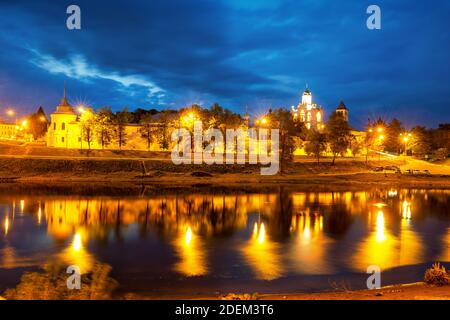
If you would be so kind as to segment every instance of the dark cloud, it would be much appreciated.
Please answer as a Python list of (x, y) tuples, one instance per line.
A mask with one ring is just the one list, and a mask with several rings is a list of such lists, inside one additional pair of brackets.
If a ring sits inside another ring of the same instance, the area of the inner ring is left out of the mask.
[(449, 119), (450, 66), (448, 62), (450, 51), (448, 12), (450, 7), (449, 1), (439, 0), (430, 3), (405, 1), (377, 1), (382, 10), (382, 31), (370, 31), (365, 27), (367, 2), (361, 1), (253, 1), (182, 1), (83, 1), (76, 2), (82, 9), (82, 30), (70, 31), (65, 28), (66, 8), (70, 3), (62, 1), (30, 1), (0, 2), (0, 109), (10, 104), (27, 112), (42, 104), (50, 112), (59, 100), (63, 81), (67, 79), (73, 100), (87, 101), (97, 107), (109, 105), (117, 109), (123, 107), (178, 107), (195, 102), (209, 105), (216, 101), (239, 112), (249, 109), (258, 112), (269, 106), (289, 106), (298, 103), (300, 93), (306, 82), (313, 88), (314, 99), (329, 111), (343, 99), (351, 111), (351, 120), (358, 126), (363, 126), (369, 116), (382, 115), (401, 118), (410, 125), (424, 121), (431, 127)]

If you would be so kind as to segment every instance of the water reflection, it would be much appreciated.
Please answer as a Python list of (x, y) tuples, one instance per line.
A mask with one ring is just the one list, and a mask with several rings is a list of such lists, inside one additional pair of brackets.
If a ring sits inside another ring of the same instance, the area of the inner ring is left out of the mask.
[[(111, 264), (112, 270), (125, 275), (129, 272), (143, 273), (143, 279), (190, 277), (248, 279), (272, 281), (286, 276), (305, 275), (328, 275), (349, 272), (364, 272), (369, 265), (379, 265), (383, 270), (433, 261), (450, 261), (450, 233), (450, 190), (418, 190), (382, 189), (354, 192), (294, 192), (281, 188), (270, 193), (173, 194), (134, 198), (129, 197), (31, 196), (10, 197), (0, 196), (0, 210), (3, 214), (3, 236), (0, 240), (0, 269), (12, 269), (30, 265), (41, 266), (50, 262), (62, 265), (78, 265), (84, 274), (94, 269), (96, 261)], [(124, 258), (125, 254), (132, 254), (140, 260)]]
[(92, 269), (94, 259), (92, 255), (85, 246), (86, 241), (86, 233), (79, 230), (74, 234), (73, 239), (65, 249), (58, 255), (59, 263), (67, 266), (71, 265), (75, 265), (79, 267), (82, 274), (89, 273)]
[(253, 231), (249, 240), (243, 244), (241, 251), (246, 261), (254, 274), (256, 279), (267, 280), (273, 280), (279, 278), (283, 272), (283, 266), (280, 260), (280, 245), (272, 241), (267, 236), (264, 222), (254, 222), (253, 227)]
[(173, 244), (179, 260), (174, 266), (174, 270), (187, 276), (198, 276), (205, 275), (208, 271), (206, 263), (206, 254), (204, 244), (200, 236), (194, 234), (190, 226), (186, 226), (179, 231)]

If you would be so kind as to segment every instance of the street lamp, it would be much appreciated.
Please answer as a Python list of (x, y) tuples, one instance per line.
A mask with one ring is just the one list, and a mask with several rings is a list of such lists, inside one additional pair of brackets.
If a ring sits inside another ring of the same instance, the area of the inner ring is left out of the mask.
[(406, 157), (407, 153), (407, 145), (411, 138), (412, 138), (412, 134), (410, 133), (401, 133), (400, 136), (404, 143), (405, 155)]
[[(385, 140), (385, 136), (381, 134), (381, 135), (378, 136), (378, 139), (380, 143), (380, 149), (381, 151), (381, 143), (382, 145), (384, 138)], [(381, 152), (380, 150), (379, 153), (379, 163), (381, 160)], [(378, 127), (378, 132), (380, 132), (380, 129), (381, 129), (381, 133), (382, 132), (382, 128), (380, 128), (379, 129)]]

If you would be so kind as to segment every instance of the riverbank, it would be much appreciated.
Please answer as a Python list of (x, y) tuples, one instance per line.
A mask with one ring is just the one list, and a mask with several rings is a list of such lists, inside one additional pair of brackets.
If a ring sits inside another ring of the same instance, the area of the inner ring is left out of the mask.
[(428, 285), (424, 283), (414, 283), (410, 284), (396, 285), (384, 287), (380, 289), (336, 292), (311, 293), (307, 294), (272, 294), (262, 295), (258, 298), (261, 300), (450, 300), (450, 286), (444, 286), (440, 287)]
[[(450, 300), (450, 286), (435, 286), (426, 284), (422, 282), (387, 286), (378, 289), (368, 290), (357, 290), (339, 291), (312, 293), (298, 293), (256, 294), (231, 294), (212, 296), (195, 295), (187, 296), (168, 296), (155, 299), (181, 300), (287, 300), (378, 300)], [(148, 297), (130, 294), (122, 298), (131, 300), (140, 299), (148, 299)]]
[(342, 188), (372, 186), (428, 188), (450, 188), (450, 167), (443, 166), (442, 172), (428, 176), (417, 176), (401, 174), (374, 172), (373, 169), (378, 166), (409, 166), (404, 160), (392, 160), (372, 161), (367, 165), (362, 160), (352, 160), (338, 161), (333, 166), (330, 161), (318, 164), (307, 159), (292, 163), (285, 167), (282, 173), (271, 176), (261, 176), (259, 165), (176, 165), (168, 160), (145, 160), (108, 158), (102, 159), (50, 159), (28, 158), (13, 158), (1, 157), (0, 162), (0, 181), (5, 182), (34, 183), (50, 184), (85, 183), (133, 185), (166, 185), (170, 186), (223, 185), (229, 186), (238, 185), (293, 185), (310, 188), (312, 186), (330, 186)]

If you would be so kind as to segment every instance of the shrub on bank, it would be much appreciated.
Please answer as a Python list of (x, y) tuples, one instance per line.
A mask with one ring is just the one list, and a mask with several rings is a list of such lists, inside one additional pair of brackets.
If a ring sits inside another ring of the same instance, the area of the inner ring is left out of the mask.
[(440, 263), (434, 263), (431, 268), (427, 269), (425, 273), (424, 281), (428, 284), (437, 285), (437, 286), (450, 285), (450, 276), (449, 272), (445, 269), (445, 267), (440, 265)]

